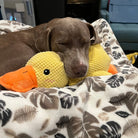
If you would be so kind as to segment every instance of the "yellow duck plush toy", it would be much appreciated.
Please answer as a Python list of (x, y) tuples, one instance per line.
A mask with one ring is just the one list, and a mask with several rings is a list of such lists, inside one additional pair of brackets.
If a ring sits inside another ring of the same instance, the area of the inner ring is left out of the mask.
[(48, 88), (53, 87), (63, 87), (68, 84), (68, 79), (64, 69), (64, 65), (62, 61), (60, 59), (59, 55), (54, 52), (50, 51), (46, 52), (41, 52), (33, 56), (27, 63), (25, 67), (23, 67), (18, 70), (11, 72), (7, 73), (4, 75), (0, 77), (0, 84), (6, 88), (11, 90), (21, 92), (25, 92), (32, 89), (33, 88), (40, 87), (44, 87)]
[[(48, 88), (53, 87), (63, 87), (67, 85), (73, 85), (77, 83), (85, 78), (89, 76), (100, 76), (113, 74), (117, 73), (116, 69), (112, 66), (108, 66), (110, 65), (110, 58), (99, 43), (98, 45), (91, 46), (89, 52), (89, 67), (87, 75), (85, 77), (74, 79), (69, 79), (66, 74), (64, 69), (64, 65), (62, 61), (60, 59), (59, 55), (54, 52), (50, 51), (45, 52), (41, 52), (35, 55), (27, 62), (26, 66), (21, 68), (18, 70), (11, 72), (7, 73), (0, 77), (0, 85), (1, 85), (8, 89), (19, 92), (25, 92), (32, 89), (33, 88), (40, 87), (44, 87)], [(110, 72), (109, 70), (110, 67)]]

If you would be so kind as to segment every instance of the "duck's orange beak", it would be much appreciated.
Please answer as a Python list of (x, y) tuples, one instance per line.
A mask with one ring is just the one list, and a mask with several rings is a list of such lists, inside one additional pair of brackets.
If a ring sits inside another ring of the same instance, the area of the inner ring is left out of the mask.
[(1, 85), (7, 89), (19, 92), (27, 92), (27, 91), (32, 89), (33, 88), (38, 87), (37, 82), (37, 80), (34, 69), (32, 68), (34, 67), (27, 65), (29, 66), (26, 66), (18, 70), (11, 72), (7, 73), (4, 75), (0, 77), (0, 85)]

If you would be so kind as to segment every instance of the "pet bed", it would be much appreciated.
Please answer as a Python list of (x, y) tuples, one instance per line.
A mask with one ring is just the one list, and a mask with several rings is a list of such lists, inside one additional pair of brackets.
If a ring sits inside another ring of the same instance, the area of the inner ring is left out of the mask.
[[(108, 23), (104, 19), (100, 19), (91, 24), (94, 26), (96, 33), (96, 39), (101, 41), (101, 44), (112, 60), (111, 63), (115, 65), (118, 70), (118, 73), (114, 75), (103, 76), (93, 77), (89, 77), (75, 85), (71, 86), (67, 86), (63, 88), (37, 88), (29, 91), (25, 93), (21, 93), (4, 90), (0, 90), (0, 138), (131, 138), (138, 138), (138, 69), (132, 65), (125, 55), (121, 48)], [(13, 31), (16, 31), (32, 27), (23, 24), (12, 21), (0, 21), (0, 33), (2, 34)]]

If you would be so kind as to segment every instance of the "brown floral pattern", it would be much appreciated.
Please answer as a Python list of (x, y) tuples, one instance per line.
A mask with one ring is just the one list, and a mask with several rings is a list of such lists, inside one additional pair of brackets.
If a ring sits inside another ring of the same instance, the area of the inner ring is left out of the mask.
[[(117, 68), (118, 74), (109, 76), (89, 77), (84, 80), (73, 86), (69, 86), (62, 88), (39, 88), (31, 90), (25, 93), (21, 93), (9, 91), (0, 91), (0, 138), (69, 138), (123, 138), (138, 137), (138, 73), (138, 69), (131, 65), (120, 46), (109, 25), (104, 19), (100, 19), (91, 24), (95, 27), (96, 36), (95, 43), (100, 43), (111, 58), (112, 62)], [(0, 34), (4, 34), (10, 32), (29, 28), (31, 27), (17, 22), (5, 21), (0, 21)]]

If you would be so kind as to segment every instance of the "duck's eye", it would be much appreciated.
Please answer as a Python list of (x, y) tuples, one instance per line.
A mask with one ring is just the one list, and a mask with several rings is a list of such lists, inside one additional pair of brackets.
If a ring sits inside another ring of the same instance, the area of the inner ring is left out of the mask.
[(44, 72), (45, 76), (46, 75), (50, 74), (50, 70), (49, 69), (45, 69)]

